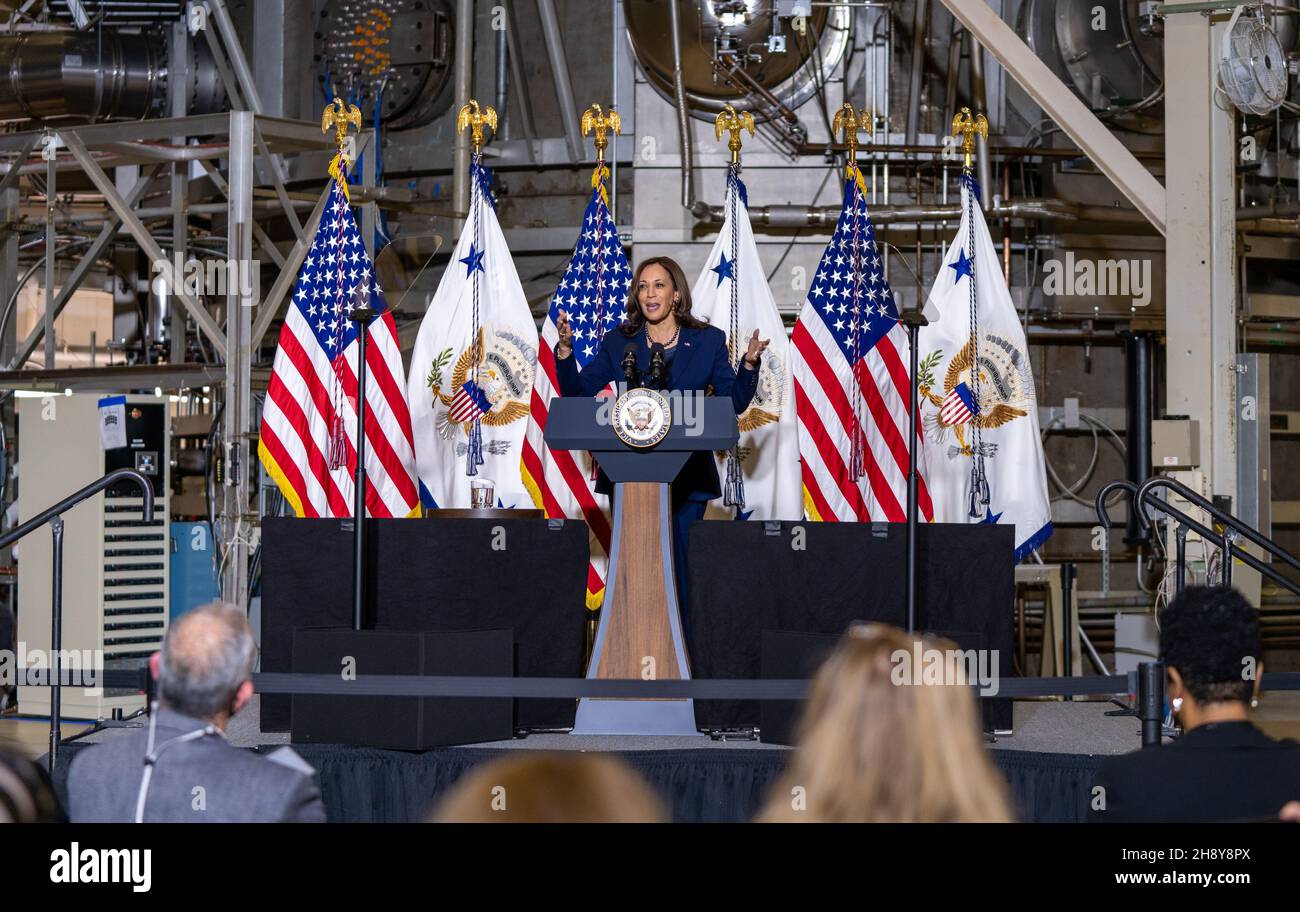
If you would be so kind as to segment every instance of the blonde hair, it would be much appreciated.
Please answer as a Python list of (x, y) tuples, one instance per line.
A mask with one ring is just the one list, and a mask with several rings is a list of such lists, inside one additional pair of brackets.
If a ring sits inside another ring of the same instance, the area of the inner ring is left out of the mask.
[(758, 820), (767, 822), (1011, 822), (1006, 785), (984, 749), (974, 696), (959, 671), (960, 683), (903, 685), (894, 682), (894, 655), (898, 649), (911, 654), (918, 639), (924, 649), (957, 649), (950, 641), (910, 635), (887, 625), (873, 624), (852, 627), (817, 674), (801, 725), (798, 749)]
[(629, 766), (609, 756), (582, 752), (547, 752), (526, 750), (513, 757), (491, 761), (470, 771), (453, 787), (434, 812), (430, 822), (449, 823), (667, 823), (665, 808), (644, 781)]

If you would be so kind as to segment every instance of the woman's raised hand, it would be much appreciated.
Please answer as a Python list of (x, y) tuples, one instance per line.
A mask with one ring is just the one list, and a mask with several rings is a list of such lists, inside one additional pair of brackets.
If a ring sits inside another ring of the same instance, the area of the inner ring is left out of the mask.
[(745, 366), (751, 369), (757, 366), (763, 352), (769, 344), (770, 340), (759, 340), (759, 331), (755, 329), (752, 336), (749, 341), (748, 348), (744, 357)]
[(569, 324), (567, 314), (561, 309), (558, 313), (558, 320), (556, 325), (558, 336), (558, 340), (555, 352), (557, 359), (564, 359), (570, 356), (573, 351), (572, 343), (573, 337), (573, 332)]

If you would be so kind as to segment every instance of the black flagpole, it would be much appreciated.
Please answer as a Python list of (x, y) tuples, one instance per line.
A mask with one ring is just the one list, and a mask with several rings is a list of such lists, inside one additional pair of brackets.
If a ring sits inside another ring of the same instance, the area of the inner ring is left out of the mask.
[(919, 306), (914, 310), (904, 311), (899, 317), (907, 328), (910, 352), (909, 461), (907, 484), (907, 515), (905, 575), (906, 595), (906, 629), (909, 634), (916, 631), (916, 567), (918, 491), (917, 448), (918, 432), (918, 330), (929, 323)]
[(361, 630), (363, 626), (363, 610), (366, 581), (365, 550), (364, 542), (365, 498), (367, 479), (365, 463), (366, 453), (365, 435), (367, 362), (366, 355), (368, 325), (378, 312), (368, 307), (357, 307), (351, 311), (350, 317), (358, 332), (358, 392), (356, 409), (357, 421), (356, 463), (354, 501), (354, 593), (353, 620), (354, 630)]

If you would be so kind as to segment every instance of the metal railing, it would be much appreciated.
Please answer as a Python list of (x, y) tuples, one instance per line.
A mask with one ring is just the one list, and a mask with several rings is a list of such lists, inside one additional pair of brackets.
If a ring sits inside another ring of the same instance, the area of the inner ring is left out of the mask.
[(145, 521), (153, 520), (154, 496), (150, 482), (139, 472), (133, 469), (118, 469), (74, 493), (0, 537), (0, 548), (8, 547), (44, 525), (50, 525), (53, 541), (51, 643), (49, 673), (51, 692), (49, 748), (49, 769), (53, 772), (60, 740), (61, 688), (62, 615), (63, 525), (62, 514), (91, 497), (121, 481), (132, 481), (142, 490), (142, 514)]
[[(1175, 593), (1182, 593), (1186, 582), (1186, 541), (1189, 531), (1196, 532), (1206, 541), (1217, 545), (1222, 555), (1222, 584), (1231, 585), (1233, 560), (1237, 559), (1294, 594), (1300, 596), (1300, 583), (1287, 577), (1274, 567), (1237, 544), (1238, 539), (1249, 542), (1280, 562), (1300, 572), (1300, 559), (1236, 517), (1217, 507), (1209, 500), (1180, 482), (1164, 476), (1154, 476), (1139, 486), (1127, 480), (1112, 481), (1100, 489), (1095, 498), (1095, 506), (1100, 525), (1108, 534), (1111, 526), (1104, 501), (1116, 490), (1126, 491), (1132, 499), (1132, 508), (1140, 525), (1149, 530), (1153, 520), (1149, 509), (1154, 508), (1165, 514), (1174, 522), (1175, 554)], [(1219, 530), (1207, 526), (1168, 501), (1155, 495), (1156, 489), (1167, 489), (1203, 511), (1219, 526)]]

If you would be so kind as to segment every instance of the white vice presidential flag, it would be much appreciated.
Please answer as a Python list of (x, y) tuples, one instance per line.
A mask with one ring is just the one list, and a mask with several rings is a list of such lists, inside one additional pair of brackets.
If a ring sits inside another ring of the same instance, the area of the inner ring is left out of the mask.
[(929, 294), (925, 312), (931, 323), (919, 332), (919, 381), (928, 484), (937, 522), (1014, 524), (1017, 561), (1052, 535), (1052, 525), (1033, 376), (1025, 336), (1001, 270), (1001, 266), (970, 178), (962, 177), (963, 218)]
[(470, 213), (455, 250), (422, 322), (413, 353), (407, 386), (422, 504), (442, 508), (470, 507), (472, 483), (487, 482), (494, 486), (493, 507), (531, 507), (532, 501), (521, 479), (520, 461), (537, 361), (538, 334), (512, 259), (496, 217), (488, 171), (476, 162), (472, 167)]
[[(723, 330), (728, 336), (733, 366), (738, 366), (755, 328), (770, 343), (762, 357), (757, 392), (749, 408), (738, 418), (741, 432), (738, 449), (743, 477), (743, 506), (728, 505), (726, 496), (711, 503), (707, 514), (714, 518), (739, 518), (759, 520), (799, 520), (804, 516), (793, 386), (789, 372), (789, 340), (769, 287), (752, 232), (744, 186), (738, 177), (729, 177), (725, 221), (704, 268), (692, 289), (693, 314)], [(729, 453), (718, 461), (718, 471), (725, 493), (728, 487)]]

